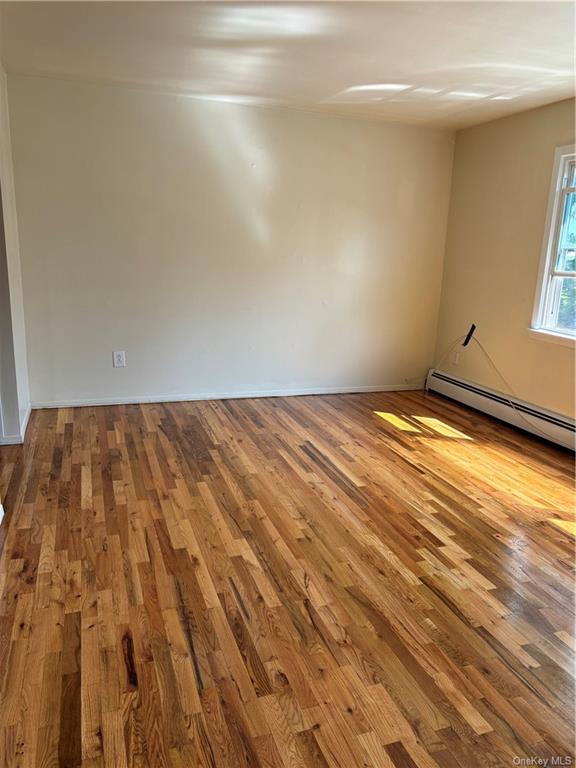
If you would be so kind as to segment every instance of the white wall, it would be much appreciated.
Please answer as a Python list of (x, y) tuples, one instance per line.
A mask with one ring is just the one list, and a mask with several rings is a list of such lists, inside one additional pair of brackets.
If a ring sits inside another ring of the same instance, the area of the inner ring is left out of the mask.
[[(574, 142), (574, 100), (567, 100), (461, 131), (457, 134), (437, 351), (438, 356), (475, 321), (478, 336), (520, 398), (568, 416), (574, 416), (575, 363), (574, 346), (563, 346), (529, 332), (535, 297), (555, 148)], [(458, 367), (447, 360), (442, 369), (462, 378), (501, 390), (503, 386), (477, 348), (473, 344), (460, 355)]]
[[(9, 87), (17, 200), (20, 223), (32, 401), (42, 403), (293, 390), (370, 388), (422, 379), (432, 359), (435, 341), (451, 170), (453, 138), (449, 132), (292, 111), (240, 106), (110, 86), (10, 76)], [(112, 350), (126, 350), (128, 368), (112, 369)]]
[(12, 442), (21, 440), (26, 424), (30, 404), (25, 327), (19, 241), (14, 185), (6, 75), (0, 65), (0, 215), (2, 219), (0, 228), (0, 325), (0, 442)]

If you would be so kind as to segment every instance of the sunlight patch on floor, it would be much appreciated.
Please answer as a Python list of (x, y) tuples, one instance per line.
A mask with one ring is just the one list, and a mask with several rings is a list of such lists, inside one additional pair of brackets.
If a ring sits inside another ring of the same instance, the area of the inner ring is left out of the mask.
[(374, 411), (375, 414), (393, 426), (402, 431), (416, 433), (420, 434), (422, 432), (418, 428), (393, 413)]
[(457, 438), (467, 440), (471, 440), (473, 439), (463, 433), (440, 420), (436, 418), (424, 416), (413, 416), (413, 418), (435, 432), (445, 437)]
[(568, 521), (556, 518), (549, 518), (548, 521), (558, 527), (562, 530), (576, 537), (576, 521)]

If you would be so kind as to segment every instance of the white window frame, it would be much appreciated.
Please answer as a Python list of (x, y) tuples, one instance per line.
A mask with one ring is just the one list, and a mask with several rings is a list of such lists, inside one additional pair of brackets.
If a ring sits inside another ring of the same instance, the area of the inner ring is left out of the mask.
[(576, 335), (568, 331), (564, 331), (548, 328), (545, 321), (547, 312), (550, 305), (552, 288), (552, 278), (561, 274), (556, 270), (557, 246), (560, 233), (564, 197), (568, 188), (563, 188), (563, 181), (568, 163), (576, 158), (576, 148), (573, 144), (557, 147), (555, 153), (552, 177), (538, 279), (537, 289), (530, 331), (540, 337), (563, 344), (573, 345), (576, 340)]

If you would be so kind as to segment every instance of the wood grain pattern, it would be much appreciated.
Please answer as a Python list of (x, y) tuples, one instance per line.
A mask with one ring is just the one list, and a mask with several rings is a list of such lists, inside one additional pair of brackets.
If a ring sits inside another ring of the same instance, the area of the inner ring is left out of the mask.
[(512, 766), (514, 758), (573, 756), (573, 537), (550, 520), (571, 521), (573, 506), (572, 455), (440, 398), (421, 392), (164, 404), (35, 411), (24, 447), (0, 449), (0, 489), (8, 513), (0, 531), (0, 766), (137, 767), (405, 768)]

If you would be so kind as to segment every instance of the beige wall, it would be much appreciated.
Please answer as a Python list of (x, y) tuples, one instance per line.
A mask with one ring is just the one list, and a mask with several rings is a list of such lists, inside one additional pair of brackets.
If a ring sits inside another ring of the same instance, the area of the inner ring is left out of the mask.
[[(521, 399), (570, 416), (574, 416), (574, 349), (535, 336), (529, 332), (535, 296), (555, 147), (574, 142), (574, 100), (569, 100), (457, 132), (437, 349), (438, 356), (475, 321), (478, 336)], [(441, 367), (446, 371), (463, 378), (502, 390), (502, 386), (476, 347), (461, 352), (457, 367), (449, 361)]]
[[(32, 399), (36, 403), (301, 390), (369, 388), (421, 380), (433, 358), (438, 313), (453, 144), (449, 132), (301, 112), (247, 107), (107, 86), (10, 76), (9, 84), (17, 199), (19, 213)], [(112, 350), (126, 350), (128, 368), (112, 369)]]

